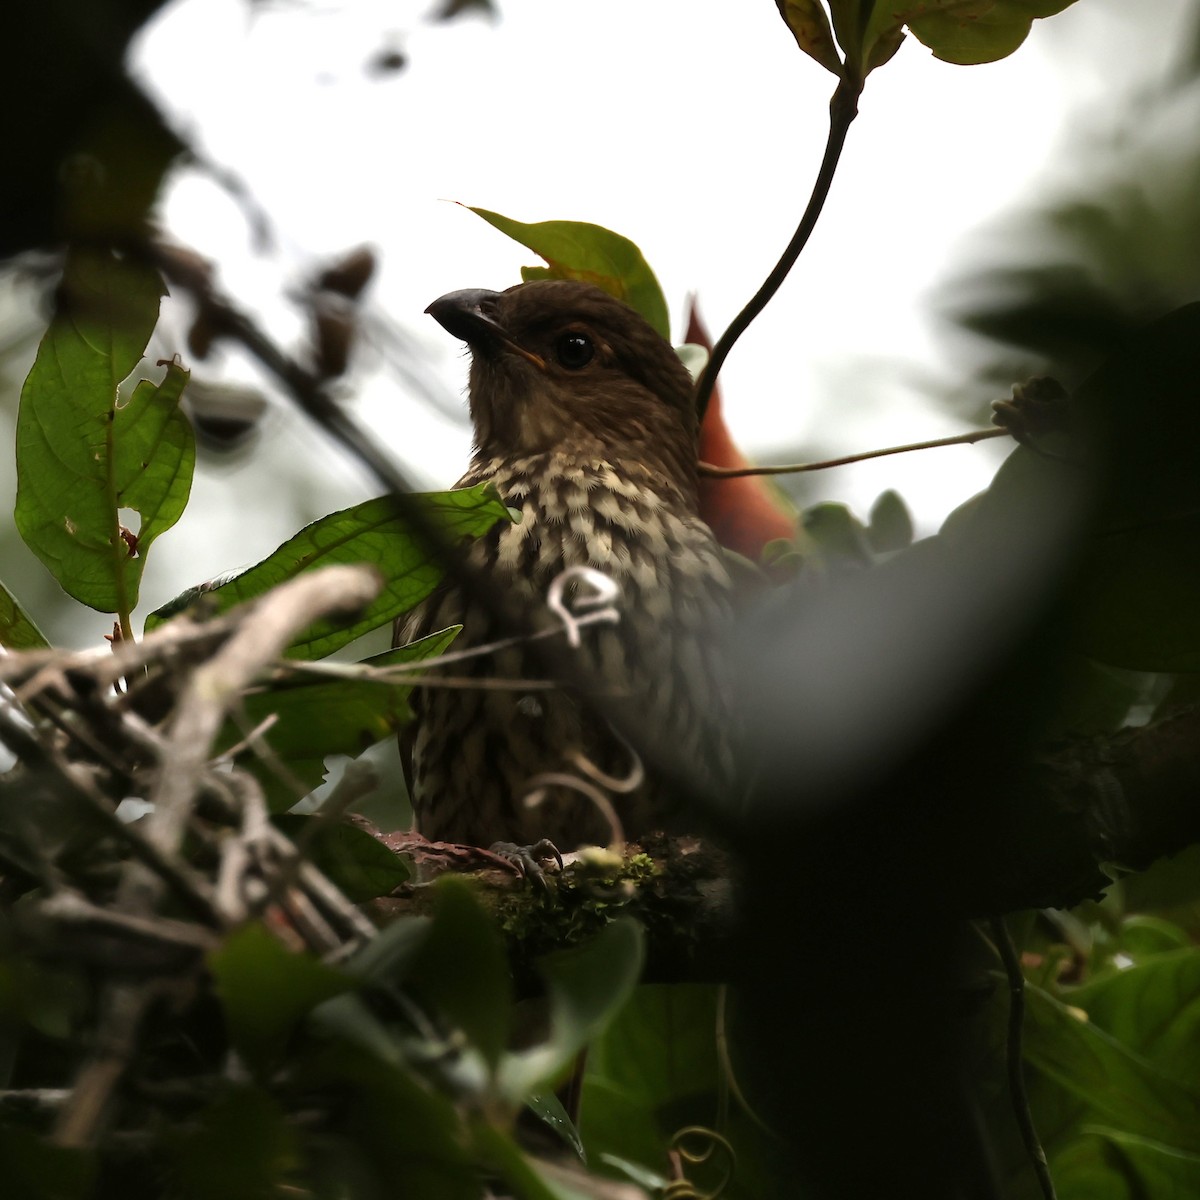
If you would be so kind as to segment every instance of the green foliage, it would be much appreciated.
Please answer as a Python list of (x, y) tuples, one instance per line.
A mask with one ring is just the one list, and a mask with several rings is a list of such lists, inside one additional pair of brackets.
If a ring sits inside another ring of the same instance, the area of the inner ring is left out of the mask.
[(8, 589), (0, 583), (0, 645), (12, 650), (32, 650), (48, 648), (49, 644), (44, 636)]
[(392, 892), (411, 877), (404, 861), (374, 836), (357, 826), (339, 821), (329, 822), (319, 815), (312, 816), (284, 813), (273, 817), (274, 823), (296, 843), (298, 851), (319, 870), (353, 903), (360, 904)]
[[(325, 516), (305, 527), (257, 565), (223, 583), (202, 589), (206, 604), (219, 613), (266, 593), (271, 588), (317, 566), (367, 562), (381, 573), (386, 584), (379, 598), (352, 622), (321, 621), (297, 637), (286, 651), (290, 657), (321, 658), (411, 609), (431, 593), (444, 574), (436, 551), (415, 534), (398, 503), (383, 496)], [(470, 488), (408, 497), (408, 502), (419, 505), (434, 529), (450, 543), (485, 533), (499, 520), (510, 519), (509, 512), (490, 483)], [(191, 591), (150, 614), (145, 624), (148, 633), (199, 596)]]
[[(318, 786), (324, 776), (324, 759), (336, 753), (353, 757), (383, 739), (395, 735), (412, 716), (408, 701), (413, 685), (403, 682), (384, 682), (367, 676), (364, 672), (423, 662), (445, 651), (461, 627), (457, 626), (353, 664), (338, 664), (327, 679), (323, 673), (251, 691), (245, 696), (242, 722), (228, 725), (219, 745), (227, 749), (241, 740), (245, 731), (274, 718), (264, 736), (275, 757), (308, 791)], [(289, 779), (281, 778), (270, 764), (249, 756), (246, 764), (260, 779), (275, 809), (289, 808), (300, 797)]]
[(628, 239), (600, 226), (583, 222), (559, 220), (525, 224), (481, 208), (470, 209), (505, 234), (543, 257), (548, 265), (544, 267), (526, 267), (522, 269), (522, 279), (572, 279), (592, 283), (626, 303), (642, 315), (663, 338), (669, 339), (669, 315), (660, 285), (638, 247)]
[[(22, 537), (71, 596), (94, 608), (126, 617), (135, 605), (146, 554), (155, 538), (178, 520), (189, 496), (194, 459), (194, 442), (189, 424), (177, 406), (189, 375), (171, 362), (160, 385), (142, 380), (123, 401), (117, 390), (138, 364), (156, 322), (163, 283), (154, 269), (104, 250), (77, 250), (69, 257), (64, 272), (59, 311), (44, 337), (22, 392), (17, 427), (18, 490), (15, 519)], [(122, 525), (123, 509), (139, 514), (140, 525), (128, 530)]]
[[(1012, 54), (1027, 37), (1034, 19), (1055, 15), (1075, 0), (879, 0), (865, 4), (857, 0), (831, 0), (824, 6), (817, 0), (777, 0), (780, 11), (802, 50), (835, 75), (862, 82), (871, 71), (889, 61), (903, 41), (905, 28), (943, 61), (965, 65), (992, 62)], [(845, 55), (844, 63), (838, 54), (838, 45)]]

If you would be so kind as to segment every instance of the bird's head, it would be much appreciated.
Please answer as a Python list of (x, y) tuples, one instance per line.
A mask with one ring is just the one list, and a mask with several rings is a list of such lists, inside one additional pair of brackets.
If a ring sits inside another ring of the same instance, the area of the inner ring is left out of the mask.
[(478, 452), (484, 458), (522, 456), (562, 450), (606, 459), (628, 471), (643, 471), (691, 496), (696, 488), (697, 424), (690, 376), (670, 345), (634, 310), (593, 285), (567, 280), (537, 280), (498, 293), (481, 290), (454, 291), (434, 301), (427, 310), (446, 329), (471, 347), (470, 406)]

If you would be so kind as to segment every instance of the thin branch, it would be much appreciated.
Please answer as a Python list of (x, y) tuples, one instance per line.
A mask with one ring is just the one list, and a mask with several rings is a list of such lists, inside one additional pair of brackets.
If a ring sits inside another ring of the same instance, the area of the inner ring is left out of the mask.
[(824, 155), (806, 208), (792, 238), (780, 259), (754, 296), (736, 317), (718, 340), (696, 385), (695, 398), (697, 413), (702, 419), (722, 364), (735, 343), (771, 300), (788, 275), (813, 232), (829, 192), (850, 126), (858, 111), (858, 98), (862, 88), (862, 80), (842, 78), (830, 102), (830, 124)]
[(1007, 1061), (1008, 1079), (1014, 1116), (1044, 1200), (1055, 1200), (1056, 1195), (1046, 1158), (1034, 1125), (1025, 1084), (1022, 1059), (1025, 983), (1016, 949), (1003, 918), (994, 917), (989, 920), (990, 930), (1003, 963), (1009, 986), (1010, 998), (1007, 1044)]
[(983, 440), (1011, 435), (1007, 429), (987, 428), (947, 437), (864, 452), (832, 459), (806, 463), (766, 466), (722, 467), (704, 462), (699, 463), (699, 472), (702, 477), (715, 478), (733, 478), (749, 476), (766, 476), (808, 472), (838, 467), (877, 458), (914, 451), (958, 445), (971, 445)]

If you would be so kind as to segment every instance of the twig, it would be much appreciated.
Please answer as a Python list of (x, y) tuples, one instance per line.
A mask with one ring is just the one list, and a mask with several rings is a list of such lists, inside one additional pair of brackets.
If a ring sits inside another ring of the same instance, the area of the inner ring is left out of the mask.
[(1002, 917), (989, 918), (989, 926), (1004, 967), (1009, 986), (1010, 1000), (1007, 1045), (1007, 1072), (1014, 1116), (1037, 1179), (1044, 1200), (1055, 1200), (1055, 1191), (1045, 1155), (1034, 1125), (1025, 1084), (1022, 1059), (1022, 1036), (1024, 1016), (1024, 978), (1016, 949)]
[(830, 125), (824, 155), (806, 208), (787, 248), (754, 296), (734, 319), (716, 343), (696, 385), (695, 401), (698, 417), (703, 417), (720, 369), (734, 344), (774, 296), (794, 265), (812, 233), (828, 195), (849, 128), (857, 113), (858, 98), (862, 88), (862, 81), (849, 76), (841, 78), (830, 102)]
[(864, 452), (837, 458), (807, 463), (762, 466), (722, 467), (704, 462), (699, 463), (700, 476), (711, 478), (732, 478), (750, 476), (769, 476), (814, 471), (838, 467), (872, 459), (914, 451), (957, 445), (971, 445), (983, 440), (1011, 435), (1007, 429), (987, 428), (947, 437)]

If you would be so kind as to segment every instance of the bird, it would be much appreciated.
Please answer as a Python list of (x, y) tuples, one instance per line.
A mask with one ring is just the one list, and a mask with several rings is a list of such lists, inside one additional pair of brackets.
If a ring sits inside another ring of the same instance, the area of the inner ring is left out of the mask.
[[(417, 831), (427, 839), (475, 846), (552, 844), (561, 850), (686, 826), (686, 791), (726, 791), (734, 776), (731, 706), (721, 643), (731, 617), (731, 579), (722, 549), (698, 513), (697, 455), (698, 427), (691, 377), (670, 344), (632, 308), (595, 285), (570, 279), (537, 279), (497, 292), (470, 288), (441, 296), (425, 310), (470, 349), (469, 409), (475, 435), (470, 465), (456, 487), (490, 482), (516, 516), (470, 544), (468, 566), (536, 631), (560, 625), (545, 603), (555, 579), (576, 568), (600, 571), (619, 588), (619, 622), (583, 629), (574, 678), (544, 680), (546, 659), (526, 641), (468, 661), (480, 685), (415, 689), (406, 768)], [(449, 579), (397, 627), (398, 643), (461, 623), (455, 650), (484, 646), (508, 632), (485, 596)], [(611, 813), (593, 799), (599, 787), (612, 806)], [(542, 798), (535, 808), (525, 802), (535, 790)]]

